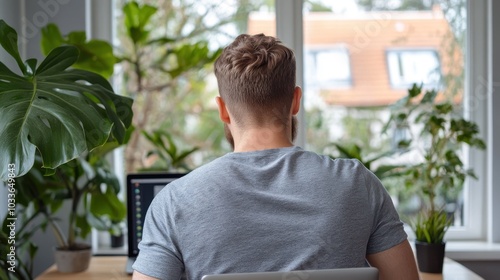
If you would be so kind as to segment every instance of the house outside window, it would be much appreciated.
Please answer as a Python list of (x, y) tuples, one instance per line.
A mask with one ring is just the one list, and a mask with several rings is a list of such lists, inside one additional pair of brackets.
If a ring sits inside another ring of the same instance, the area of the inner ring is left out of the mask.
[(441, 65), (437, 51), (432, 49), (426, 50), (388, 50), (386, 54), (387, 58), (387, 64), (390, 83), (393, 88), (409, 88), (413, 83), (422, 84), (426, 87), (438, 88), (441, 80)]
[(323, 89), (327, 89), (349, 87), (352, 85), (351, 69), (348, 49), (344, 47), (330, 47), (332, 48), (310, 49), (306, 49), (305, 54), (304, 74), (307, 87), (314, 87)]
[[(328, 3), (323, 7), (315, 7), (304, 4), (302, 11), (302, 26), (298, 27), (293, 20), (286, 20), (283, 14), (276, 24), (278, 32), (273, 32), (270, 28), (274, 22), (270, 14), (265, 21), (260, 17), (254, 16), (249, 18), (249, 34), (268, 23), (269, 35), (286, 36), (299, 28), (303, 30), (302, 47), (293, 35), (289, 42), (297, 42), (295, 46), (300, 51), (296, 56), (303, 54), (303, 93), (305, 118), (302, 129), (306, 131), (304, 144), (307, 149), (337, 157), (339, 153), (336, 144), (356, 144), (362, 148), (363, 159), (369, 159), (392, 149), (391, 141), (403, 135), (401, 131), (384, 131), (384, 125), (389, 117), (390, 106), (407, 94), (408, 90), (413, 83), (424, 83), (424, 90), (439, 90), (439, 100), (453, 100), (457, 106), (456, 114), (463, 114), (467, 108), (466, 97), (469, 93), (465, 76), (470, 67), (468, 44), (468, 2), (464, 0), (451, 5), (446, 1), (429, 2), (425, 8), (398, 7), (382, 2), (376, 5), (371, 2), (355, 1), (353, 5), (343, 2)], [(455, 217), (453, 229), (448, 232), (448, 238), (478, 238), (484, 228), (480, 218), (481, 210), (473, 204), (482, 194), (481, 188), (469, 187), (477, 183), (470, 181), (456, 189), (456, 193), (449, 204), (451, 216)], [(344, 70), (344, 76), (349, 75), (351, 83), (343, 87), (325, 87), (328, 78), (322, 79), (315, 73), (318, 59), (311, 55), (310, 50), (324, 50), (338, 51), (338, 46), (343, 46), (348, 54), (349, 71)], [(405, 221), (410, 222), (423, 205), (414, 188), (406, 188), (400, 178), (383, 178), (383, 183), (393, 197), (398, 210)], [(383, 163), (403, 163), (407, 158), (399, 158), (395, 156)], [(289, 11), (286, 3), (277, 1), (277, 8)], [(470, 157), (463, 151), (465, 162)], [(419, 129), (412, 127), (408, 131), (414, 131)]]

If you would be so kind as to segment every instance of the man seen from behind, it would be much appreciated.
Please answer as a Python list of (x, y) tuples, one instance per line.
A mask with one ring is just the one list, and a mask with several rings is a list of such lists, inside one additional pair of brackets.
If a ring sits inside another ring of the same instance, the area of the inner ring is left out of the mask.
[(220, 94), (216, 100), (227, 138), (235, 150), (198, 168), (164, 188), (154, 199), (147, 214), (138, 258), (134, 265), (134, 279), (185, 279), (200, 280), (203, 275), (246, 272), (305, 270), (373, 266), (379, 269), (380, 279), (419, 279), (413, 254), (399, 217), (387, 192), (378, 179), (357, 160), (332, 158), (307, 151), (293, 144), (297, 125), (296, 116), (300, 107), (302, 94), (301, 88), (296, 86), (296, 66), (294, 53), (276, 38), (261, 35), (241, 35), (224, 50), (214, 65)]

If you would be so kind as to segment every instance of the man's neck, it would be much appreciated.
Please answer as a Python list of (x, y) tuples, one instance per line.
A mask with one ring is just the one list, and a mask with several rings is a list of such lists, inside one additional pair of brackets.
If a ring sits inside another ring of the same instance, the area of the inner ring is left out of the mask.
[(293, 144), (290, 140), (290, 138), (286, 135), (285, 131), (274, 131), (270, 128), (260, 128), (256, 129), (252, 129), (246, 130), (239, 135), (235, 137), (235, 143), (234, 152), (246, 152), (262, 150), (289, 147), (293, 146)]

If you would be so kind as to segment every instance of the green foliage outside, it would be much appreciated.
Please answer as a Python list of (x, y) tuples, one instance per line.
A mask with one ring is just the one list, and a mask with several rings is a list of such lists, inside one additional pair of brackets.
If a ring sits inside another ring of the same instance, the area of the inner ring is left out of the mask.
[(173, 139), (171, 135), (165, 131), (160, 130), (156, 130), (151, 133), (143, 132), (144, 136), (155, 148), (148, 152), (147, 157), (154, 157), (154, 164), (144, 171), (176, 171), (180, 172), (185, 171), (191, 171), (190, 167), (185, 162), (186, 158), (199, 149), (197, 147), (185, 150), (181, 150)]
[[(185, 165), (193, 168), (228, 151), (224, 141), (223, 126), (216, 118), (216, 110), (214, 98), (217, 94), (216, 88), (213, 84), (212, 64), (220, 52), (220, 48), (232, 37), (224, 34), (224, 28), (246, 22), (249, 12), (255, 8), (249, 1), (242, 1), (240, 6), (228, 7), (229, 12), (219, 11), (218, 5), (201, 5), (193, 1), (178, 3), (174, 1), (137, 1), (123, 2), (123, 14), (120, 20), (124, 22), (119, 31), (120, 46), (115, 51), (123, 70), (123, 94), (132, 97), (136, 100), (134, 109), (137, 113), (133, 122), (139, 133), (133, 134), (125, 152), (128, 171), (147, 169), (152, 167), (148, 160), (151, 151), (156, 149), (153, 141), (149, 141), (145, 136), (161, 130), (163, 134), (171, 135), (182, 150), (190, 150), (196, 147), (200, 148), (189, 157), (184, 158)], [(218, 15), (217, 21), (209, 22), (205, 18)], [(200, 8), (206, 12), (200, 14)]]

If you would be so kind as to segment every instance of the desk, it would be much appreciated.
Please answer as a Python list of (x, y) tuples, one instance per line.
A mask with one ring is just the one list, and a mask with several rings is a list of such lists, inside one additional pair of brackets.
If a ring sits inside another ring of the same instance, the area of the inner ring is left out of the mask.
[[(89, 269), (83, 272), (71, 274), (61, 273), (57, 272), (55, 265), (52, 266), (40, 276), (36, 280), (56, 280), (60, 279), (83, 280), (97, 280), (101, 279), (112, 280), (130, 280), (131, 276), (125, 273), (126, 256), (113, 256), (109, 257), (99, 256), (94, 256), (91, 260)], [(443, 271), (443, 275), (439, 274), (435, 274), (421, 273), (421, 280), (480, 280), (484, 279), (460, 264), (450, 259), (446, 258), (445, 259)]]
[(483, 280), (483, 278), (459, 263), (449, 258), (444, 258), (443, 274), (420, 273), (421, 280)]
[(92, 256), (89, 267), (86, 271), (78, 273), (59, 273), (54, 265), (48, 268), (43, 274), (36, 278), (38, 280), (60, 280), (64, 279), (79, 280), (119, 280), (131, 280), (131, 275), (129, 275), (125, 272), (125, 268), (127, 257), (125, 256)]

